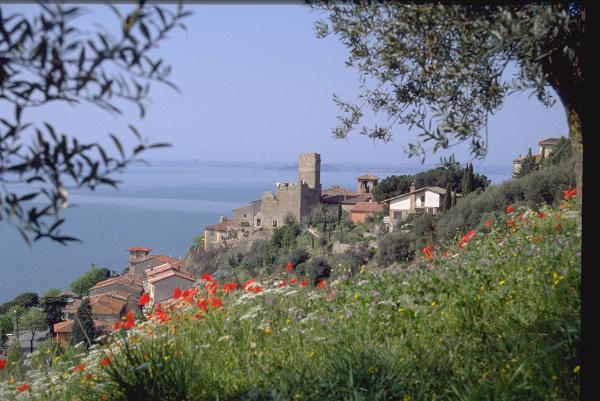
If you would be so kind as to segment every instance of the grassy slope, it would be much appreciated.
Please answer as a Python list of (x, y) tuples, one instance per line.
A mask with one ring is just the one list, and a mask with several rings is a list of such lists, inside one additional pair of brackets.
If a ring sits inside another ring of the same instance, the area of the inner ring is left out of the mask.
[[(219, 294), (224, 305), (197, 316), (198, 306), (182, 303), (170, 312), (171, 320), (166, 324), (150, 321), (112, 335), (110, 348), (98, 348), (87, 354), (54, 360), (51, 368), (32, 373), (26, 381), (32, 386), (16, 399), (81, 400), (343, 400), (578, 400), (580, 284), (580, 243), (575, 212), (546, 210), (544, 219), (531, 211), (519, 222), (519, 211), (496, 220), (490, 232), (476, 234), (464, 249), (448, 248), (450, 257), (443, 257), (440, 249), (432, 262), (422, 261), (408, 269), (392, 271), (367, 271), (343, 281), (328, 282), (325, 289), (265, 284), (262, 293)], [(0, 383), (0, 399), (14, 399), (19, 383)], [(111, 363), (103, 368), (98, 362), (109, 351)], [(79, 361), (85, 364), (83, 372), (68, 372)], [(515, 228), (506, 227), (509, 218), (515, 218)]]

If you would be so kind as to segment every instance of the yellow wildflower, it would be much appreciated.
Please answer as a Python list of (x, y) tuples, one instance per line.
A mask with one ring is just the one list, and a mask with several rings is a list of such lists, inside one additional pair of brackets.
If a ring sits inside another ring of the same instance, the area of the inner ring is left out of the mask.
[(263, 330), (265, 334), (270, 334), (272, 333), (272, 329), (271, 327), (267, 327)]
[(576, 374), (579, 373), (580, 369), (580, 365), (578, 365), (574, 367), (573, 372), (574, 373)]

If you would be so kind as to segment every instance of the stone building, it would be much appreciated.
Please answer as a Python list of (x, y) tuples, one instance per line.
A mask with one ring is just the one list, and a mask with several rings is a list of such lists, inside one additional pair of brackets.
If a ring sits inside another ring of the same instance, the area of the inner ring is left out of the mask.
[(358, 202), (349, 210), (350, 216), (352, 221), (356, 224), (364, 223), (368, 216), (374, 216), (378, 213), (384, 212), (385, 206), (376, 202)]
[(174, 258), (170, 256), (157, 254), (150, 254), (152, 249), (140, 246), (128, 248), (129, 256), (129, 262), (127, 268), (127, 275), (140, 283), (145, 279), (145, 271), (164, 264), (169, 263), (173, 265), (179, 264), (183, 265), (183, 260)]
[(89, 296), (91, 297), (113, 292), (119, 292), (122, 294), (128, 294), (135, 298), (139, 298), (139, 295), (143, 292), (143, 287), (140, 279), (139, 281), (127, 275), (123, 275), (110, 278), (97, 283), (93, 287), (89, 289)]
[[(539, 152), (532, 155), (538, 164), (543, 158), (548, 156), (554, 149), (556, 145), (560, 142), (560, 138), (547, 138), (538, 142)], [(527, 156), (520, 155), (512, 161), (513, 169), (513, 174), (516, 174), (520, 169), (523, 162)]]
[(172, 298), (174, 290), (178, 288), (183, 291), (194, 286), (196, 279), (190, 275), (184, 272), (170, 269), (161, 273), (148, 278), (147, 289), (151, 299), (150, 305), (152, 306), (161, 302)]
[[(389, 205), (389, 218), (385, 220), (389, 226), (390, 232), (395, 224), (405, 218), (410, 214), (415, 213), (427, 213), (433, 215), (438, 214), (442, 209), (442, 204), (446, 189), (435, 186), (416, 189), (415, 184), (412, 182), (409, 192), (385, 200), (381, 202)], [(460, 194), (453, 193), (455, 196), (460, 197)]]
[(304, 153), (299, 155), (298, 168), (298, 183), (276, 183), (276, 192), (265, 192), (260, 199), (252, 202), (246, 206), (232, 210), (232, 226), (241, 228), (246, 227), (256, 230), (271, 230), (282, 225), (286, 216), (290, 214), (294, 216), (298, 222), (302, 222), (313, 206), (319, 204), (321, 196), (320, 169), (320, 155), (316, 153)]

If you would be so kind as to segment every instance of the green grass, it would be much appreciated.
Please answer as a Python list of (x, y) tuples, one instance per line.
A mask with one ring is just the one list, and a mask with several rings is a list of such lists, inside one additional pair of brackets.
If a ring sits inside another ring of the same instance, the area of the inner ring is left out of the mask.
[[(478, 232), (464, 248), (436, 249), (434, 261), (421, 260), (405, 268), (364, 271), (343, 281), (331, 279), (323, 289), (294, 286), (278, 287), (276, 279), (257, 294), (238, 291), (232, 294), (219, 294), (224, 306), (204, 312), (202, 320), (192, 318), (200, 311), (194, 304), (180, 304), (168, 310), (172, 319), (164, 325), (154, 320), (138, 323), (133, 330), (113, 333), (105, 345), (49, 363), (52, 367), (30, 371), (27, 382), (32, 387), (15, 398), (18, 381), (0, 383), (0, 399), (75, 400), (396, 400), (575, 400), (579, 398), (580, 332), (580, 236), (578, 214), (566, 208), (558, 218), (555, 210), (545, 210), (545, 218), (526, 211), (522, 222), (518, 220), (519, 210), (508, 216), (502, 214), (486, 232)], [(81, 362), (85, 364), (84, 372), (70, 373), (70, 368)], [(103, 368), (99, 362), (105, 354), (111, 355), (111, 363)], [(514, 216), (517, 226), (508, 229), (505, 221)]]

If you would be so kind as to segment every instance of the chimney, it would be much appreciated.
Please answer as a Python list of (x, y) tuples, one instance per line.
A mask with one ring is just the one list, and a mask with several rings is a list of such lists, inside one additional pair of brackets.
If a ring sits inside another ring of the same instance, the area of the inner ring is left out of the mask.
[(228, 221), (228, 220), (226, 216), (220, 216), (219, 221), (219, 223), (222, 223)]
[(416, 197), (415, 193), (416, 187), (414, 182), (412, 182), (410, 186), (410, 210), (415, 210), (416, 206)]

